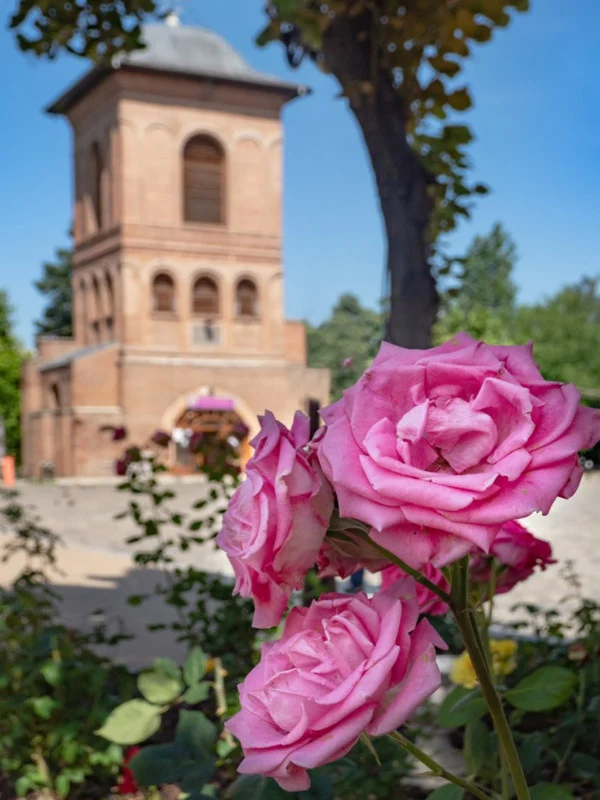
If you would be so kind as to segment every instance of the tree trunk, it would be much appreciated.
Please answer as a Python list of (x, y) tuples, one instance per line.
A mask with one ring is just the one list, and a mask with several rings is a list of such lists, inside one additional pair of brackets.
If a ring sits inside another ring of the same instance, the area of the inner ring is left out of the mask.
[(389, 306), (385, 339), (399, 345), (411, 348), (426, 348), (431, 346), (431, 331), (437, 311), (438, 297), (429, 261), (428, 226), (433, 205), (426, 189), (431, 180), (413, 152), (407, 140), (403, 99), (394, 86), (388, 73), (377, 66), (374, 70), (371, 57), (370, 17), (368, 13), (352, 18), (346, 14), (334, 20), (325, 33), (323, 45), (324, 66), (340, 83), (361, 129), (374, 172), (387, 238), (387, 266), (390, 290)]

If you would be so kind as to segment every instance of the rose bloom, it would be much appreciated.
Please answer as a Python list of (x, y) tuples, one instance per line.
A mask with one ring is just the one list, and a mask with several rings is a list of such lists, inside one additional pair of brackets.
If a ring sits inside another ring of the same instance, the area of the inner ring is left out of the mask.
[[(442, 600), (432, 591), (424, 586), (415, 581), (417, 602), (421, 613), (432, 615), (445, 615), (448, 611), (448, 605)], [(421, 568), (420, 572), (433, 583), (445, 592), (450, 592), (450, 585), (443, 574), (439, 569), (428, 563)], [(400, 578), (406, 575), (402, 569), (394, 564), (383, 569), (381, 574), (382, 578), (381, 589), (385, 590)]]
[(323, 596), (308, 608), (294, 608), (287, 617), (281, 640), (263, 644), (261, 660), (239, 687), (242, 710), (225, 725), (241, 742), (245, 757), (239, 768), (240, 773), (271, 776), (287, 791), (302, 791), (309, 788), (310, 780), (306, 770), (337, 760), (350, 750), (364, 731), (371, 735), (381, 735), (396, 729), (440, 686), (441, 679), (435, 656), (435, 647), (445, 648), (445, 644), (426, 620), (416, 623), (419, 614), (413, 578), (404, 578), (384, 592), (379, 592), (370, 599), (362, 593), (353, 596), (333, 594)]
[(261, 420), (261, 429), (252, 443), (255, 451), (246, 468), (246, 479), (233, 496), (223, 519), (222, 529), (215, 540), (228, 556), (236, 576), (235, 592), (244, 597), (252, 597), (255, 604), (253, 623), (255, 627), (266, 628), (278, 625), (293, 590), (302, 587), (305, 573), (315, 564), (333, 509), (333, 492), (322, 474), (315, 457), (308, 449), (309, 419), (301, 413), (297, 412), (291, 431), (276, 419), (270, 411)]
[(494, 346), (473, 340), (463, 332), (442, 345), (428, 350), (408, 350), (384, 342), (373, 364), (340, 400), (321, 411), (328, 428), (318, 444), (318, 458), (336, 493), (341, 517), (353, 517), (371, 526), (373, 539), (416, 569), (430, 561), (437, 567), (453, 562), (476, 547), (487, 552), (502, 523), (539, 511), (547, 513), (557, 496), (570, 497), (582, 477), (576, 452), (592, 446), (600, 437), (600, 411), (579, 406), (579, 394), (574, 386), (544, 380), (534, 361), (531, 346)]
[(556, 563), (552, 556), (552, 549), (549, 542), (537, 538), (515, 520), (504, 524), (491, 546), (489, 556), (485, 554), (476, 555), (471, 558), (470, 567), (471, 581), (478, 583), (489, 583), (493, 567), (496, 571), (495, 582), (495, 594), (507, 593), (518, 583), (530, 577), (538, 566), (543, 571), (549, 565)]

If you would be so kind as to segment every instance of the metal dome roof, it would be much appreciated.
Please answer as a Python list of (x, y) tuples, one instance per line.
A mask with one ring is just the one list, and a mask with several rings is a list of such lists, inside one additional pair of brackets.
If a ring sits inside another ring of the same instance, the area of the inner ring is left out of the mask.
[(183, 26), (178, 24), (153, 24), (145, 27), (143, 31), (143, 39), (146, 49), (133, 51), (122, 58), (120, 63), (140, 67), (222, 79), (289, 88), (298, 88), (293, 84), (286, 82), (277, 77), (260, 72), (251, 67), (237, 51), (223, 38), (211, 31), (200, 27)]
[(122, 68), (128, 68), (162, 72), (250, 85), (282, 92), (290, 97), (306, 93), (306, 88), (259, 71), (250, 66), (231, 44), (215, 33), (204, 28), (180, 25), (177, 21), (144, 26), (142, 37), (146, 47), (115, 58), (110, 66), (96, 65), (71, 86), (54, 102), (47, 109), (48, 113), (63, 114), (89, 90), (112, 71)]

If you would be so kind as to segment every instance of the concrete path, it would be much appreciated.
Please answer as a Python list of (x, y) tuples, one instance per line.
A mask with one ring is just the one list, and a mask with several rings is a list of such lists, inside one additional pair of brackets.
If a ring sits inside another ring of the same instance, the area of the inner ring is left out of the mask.
[[(178, 657), (183, 651), (168, 633), (147, 633), (145, 623), (166, 621), (170, 614), (162, 602), (154, 598), (139, 608), (132, 608), (125, 602), (128, 595), (150, 593), (161, 576), (156, 570), (138, 568), (132, 563), (131, 548), (124, 541), (137, 530), (130, 520), (116, 521), (114, 515), (126, 507), (129, 496), (116, 490), (113, 485), (77, 486), (41, 485), (24, 483), (18, 486), (22, 503), (35, 509), (45, 525), (63, 538), (64, 545), (59, 552), (58, 565), (63, 574), (57, 575), (55, 581), (63, 596), (62, 617), (67, 625), (86, 629), (102, 617), (92, 612), (102, 608), (105, 620), (121, 619), (124, 625), (136, 638), (119, 646), (117, 653), (119, 659), (132, 666), (143, 666), (155, 656), (168, 654)], [(600, 500), (600, 472), (586, 475), (576, 496), (568, 501), (558, 500), (547, 518), (536, 514), (525, 523), (534, 534), (550, 541), (559, 563), (571, 558), (576, 573), (581, 577), (584, 594), (600, 602), (600, 525), (598, 511)], [(497, 600), (498, 618), (505, 622), (511, 617), (510, 609), (516, 602), (534, 602), (546, 607), (559, 606), (561, 599), (570, 590), (559, 576), (559, 564), (537, 575)], [(225, 556), (209, 544), (195, 549), (182, 562), (200, 567), (209, 572), (231, 576), (231, 569)], [(205, 496), (206, 486), (199, 483), (178, 482), (171, 487), (178, 493), (173, 508), (184, 513), (189, 512), (193, 502)], [(6, 585), (22, 566), (15, 560), (0, 566), (0, 583)], [(0, 548), (6, 540), (0, 530)]]

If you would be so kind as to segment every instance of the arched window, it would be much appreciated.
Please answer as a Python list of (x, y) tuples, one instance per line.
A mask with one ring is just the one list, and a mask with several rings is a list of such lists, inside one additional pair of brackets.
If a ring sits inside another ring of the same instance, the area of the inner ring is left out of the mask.
[(256, 286), (252, 280), (248, 279), (241, 279), (237, 285), (236, 292), (236, 315), (246, 317), (258, 317), (258, 295)]
[(219, 294), (216, 282), (211, 278), (207, 276), (202, 276), (196, 280), (193, 286), (192, 299), (192, 313), (195, 315), (219, 315)]
[(98, 231), (103, 227), (103, 216), (102, 187), (104, 167), (102, 155), (99, 144), (94, 142), (91, 149), (90, 158), (90, 193), (95, 226)]
[(153, 311), (160, 312), (175, 312), (175, 285), (172, 277), (165, 273), (159, 273), (154, 277), (152, 285)]
[(61, 410), (61, 397), (59, 385), (57, 382), (53, 382), (50, 386), (50, 407), (54, 410)]
[(114, 316), (115, 312), (114, 303), (114, 289), (111, 275), (107, 272), (105, 276), (106, 286), (106, 293), (107, 305), (105, 321), (108, 341), (114, 341)]
[(87, 290), (85, 282), (82, 279), (79, 284), (80, 310), (80, 316), (75, 318), (76, 331), (75, 332), (78, 338), (82, 338), (85, 344), (88, 344), (89, 337), (87, 328), (89, 321), (89, 312), (87, 294)]
[(93, 344), (100, 344), (102, 340), (102, 334), (101, 321), (103, 312), (102, 309), (102, 299), (100, 285), (96, 276), (94, 275), (92, 280), (93, 298), (94, 306), (92, 316), (93, 318), (91, 328), (92, 328), (92, 332), (91, 336)]
[(223, 223), (225, 218), (224, 209), (224, 194), (225, 160), (224, 153), (219, 143), (210, 137), (203, 135), (198, 135), (189, 140), (185, 147), (183, 157), (183, 200), (185, 221), (205, 223)]

